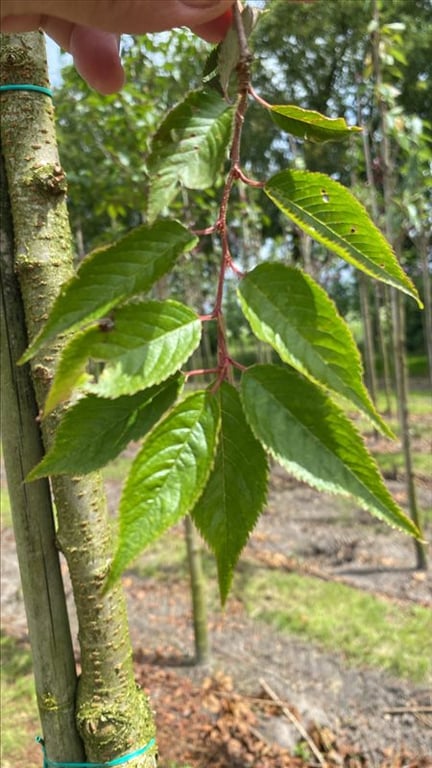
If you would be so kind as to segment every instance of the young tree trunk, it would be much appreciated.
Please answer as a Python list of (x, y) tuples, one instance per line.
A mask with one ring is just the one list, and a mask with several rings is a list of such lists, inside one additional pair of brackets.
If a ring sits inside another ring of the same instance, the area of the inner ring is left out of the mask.
[(391, 329), (390, 313), (387, 286), (376, 284), (374, 287), (375, 303), (376, 311), (379, 348), (381, 355), (383, 366), (383, 383), (386, 402), (386, 408), (385, 412), (388, 416), (392, 416), (392, 403), (391, 399), (392, 389), (392, 384), (390, 358), (390, 352), (391, 340), (387, 340), (385, 329)]
[(203, 665), (209, 663), (209, 642), (208, 631), (207, 608), (205, 588), (205, 579), (202, 566), (201, 549), (200, 551), (199, 542), (196, 530), (191, 518), (188, 514), (184, 520), (187, 547), (188, 561), (191, 585), (195, 649), (195, 663)]
[[(383, 363), (383, 380), (386, 399), (386, 413), (391, 416), (391, 390), (390, 367), (388, 350), (383, 329), (383, 325), (380, 311), (382, 305), (387, 313), (385, 286), (381, 292), (381, 287), (377, 283), (374, 287), (374, 291), (376, 314), (376, 322), (378, 341)], [(379, 225), (379, 212), (377, 196), (372, 167), (370, 147), (369, 134), (364, 125), (362, 135), (363, 150), (369, 194), (372, 217), (375, 223)], [(370, 378), (376, 382), (376, 375), (375, 356), (373, 352), (373, 361), (368, 361), (371, 368)], [(360, 101), (358, 103), (358, 124), (362, 124)], [(362, 286), (360, 282), (360, 297), (362, 305)], [(359, 272), (359, 278), (364, 282), (363, 274)], [(378, 391), (374, 383), (374, 391)], [(379, 301), (382, 294), (383, 302)], [(365, 339), (366, 337), (366, 322), (365, 324)], [(375, 403), (376, 405), (376, 399), (372, 396)]]
[[(404, 308), (399, 292), (392, 288), (391, 294), (392, 316), (395, 360), (394, 359), (399, 418), (404, 458), (407, 496), (410, 516), (420, 531), (421, 529), (416, 493), (412, 461), (412, 452), (409, 425), (408, 392), (408, 384), (406, 358)], [(382, 95), (382, 77), (380, 53), (380, 19), (379, 6), (377, 0), (373, 0), (373, 17), (375, 24), (375, 29), (372, 35), (372, 55), (382, 138), (380, 147), (383, 178), (383, 186), (385, 213), (385, 225), (386, 235), (399, 257), (398, 238), (396, 234), (394, 222), (395, 172), (387, 126), (387, 107)], [(427, 568), (426, 552), (424, 544), (418, 540), (414, 540), (417, 568), (423, 569)]]
[[(405, 323), (403, 301), (399, 292), (392, 288), (392, 306), (395, 360), (396, 384), (399, 420), (400, 425), (406, 480), (406, 488), (410, 513), (412, 520), (421, 531), (421, 525), (417, 502), (412, 459), (408, 404), (408, 380), (406, 364)], [(417, 568), (423, 570), (427, 568), (426, 554), (424, 544), (415, 539), (414, 543), (415, 547)]]
[(427, 232), (425, 231), (416, 238), (415, 243), (418, 249), (421, 261), (422, 272), (424, 311), (424, 329), (427, 348), (429, 376), (429, 380), (432, 387), (432, 301), (431, 278), (428, 255), (428, 239)]
[(374, 338), (373, 334), (370, 299), (367, 280), (363, 273), (359, 273), (358, 276), (361, 314), (363, 322), (364, 338), (364, 351), (365, 367), (367, 387), (371, 396), (373, 402), (377, 404), (377, 390), (376, 375)]
[[(137, 750), (150, 743), (154, 735), (154, 724), (148, 701), (135, 685), (124, 597), (120, 584), (107, 594), (103, 594), (103, 584), (113, 553), (111, 530), (101, 478), (95, 475), (53, 478), (52, 483), (58, 518), (57, 540), (68, 562), (78, 617), (82, 670), (77, 697), (76, 722), (84, 743), (87, 760), (104, 762)], [(66, 186), (57, 151), (52, 106), (48, 97), (40, 93), (11, 91), (2, 94), (2, 145), (11, 204), (15, 250), (15, 271), (18, 276), (25, 314), (28, 334), (30, 341), (40, 328), (61, 286), (72, 275), (72, 250), (65, 198)], [(46, 87), (48, 83), (44, 42), (42, 33), (6, 36), (2, 42), (2, 84), (29, 83)], [(57, 341), (44, 350), (32, 363), (32, 376), (39, 408), (44, 401), (53, 375), (59, 345)], [(133, 768), (154, 768), (156, 746), (151, 744), (143, 754), (127, 764)], [(49, 448), (59, 413), (42, 424), (45, 447)], [(65, 754), (60, 759), (69, 760), (75, 757)], [(50, 745), (50, 735), (45, 733), (46, 741)]]
[(1, 415), (3, 451), (22, 588), (33, 661), (37, 702), (47, 749), (52, 758), (57, 761), (67, 756), (69, 760), (79, 761), (84, 758), (83, 746), (75, 725), (75, 705), (77, 681), (74, 656), (54, 526), (49, 482), (45, 479), (25, 485), (25, 476), (43, 457), (42, 439), (37, 419), (38, 411), (29, 366), (18, 367), (17, 362), (27, 347), (24, 314), (18, 282), (14, 270), (12, 225), (3, 160), (0, 156), (2, 197), (1, 202), (1, 244), (0, 261), (1, 283)]

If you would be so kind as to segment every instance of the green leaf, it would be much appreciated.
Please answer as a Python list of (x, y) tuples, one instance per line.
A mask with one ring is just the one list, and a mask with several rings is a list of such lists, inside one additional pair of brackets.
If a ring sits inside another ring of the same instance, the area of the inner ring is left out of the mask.
[(178, 404), (146, 437), (142, 449), (134, 461), (120, 501), (120, 521), (118, 546), (108, 579), (108, 587), (118, 578), (129, 563), (147, 546), (156, 540), (161, 534), (191, 511), (206, 483), (214, 461), (220, 421), (218, 403), (215, 397), (208, 393), (200, 391), (190, 395)]
[(271, 105), (270, 110), (272, 118), (277, 125), (282, 129), (293, 135), (309, 141), (316, 142), (340, 141), (345, 139), (354, 133), (361, 132), (362, 128), (355, 126), (349, 126), (346, 122), (344, 118), (329, 118), (313, 110), (307, 110), (297, 106), (291, 105)]
[[(241, 55), (238, 34), (234, 24), (233, 23), (218, 48), (218, 67), (220, 83), (224, 94), (227, 95), (230, 78), (239, 63)], [(250, 36), (260, 17), (264, 12), (260, 9), (249, 6), (245, 6), (241, 14), (241, 18), (246, 39)]]
[(167, 382), (142, 391), (132, 396), (124, 396), (111, 400), (91, 394), (81, 399), (66, 411), (56, 431), (54, 444), (44, 458), (31, 472), (28, 479), (33, 480), (49, 475), (66, 474), (84, 474), (97, 470), (111, 461), (132, 441), (138, 440), (151, 429), (176, 400), (183, 381), (182, 377), (175, 377)]
[(220, 44), (211, 49), (209, 54), (205, 63), (202, 74), (202, 82), (205, 84), (210, 82), (214, 79), (217, 74), (219, 52), (220, 48)]
[(335, 306), (324, 290), (307, 275), (299, 270), (276, 263), (262, 263), (241, 280), (238, 290), (241, 307), (255, 334), (259, 339), (270, 344), (278, 353), (283, 361), (291, 365), (308, 377), (342, 396), (368, 416), (377, 428), (390, 437), (395, 437), (375, 408), (362, 381), (363, 368), (360, 355), (348, 326), (338, 314)]
[(207, 484), (203, 493), (191, 514), (198, 529), (214, 553), (217, 562), (219, 585), (222, 603), (226, 600), (231, 584), (234, 568), (252, 530), (265, 503), (267, 486), (267, 462), (265, 453), (261, 445), (254, 436), (245, 418), (240, 398), (235, 388), (223, 382), (216, 396), (220, 402), (221, 420), (221, 427), (215, 463)]
[(357, 431), (341, 410), (319, 388), (292, 369), (284, 369), (274, 366), (262, 365), (252, 367), (242, 376), (241, 395), (246, 416), (254, 433), (264, 446), (286, 470), (299, 479), (322, 491), (353, 497), (359, 505), (378, 517), (412, 535), (419, 537), (419, 530), (394, 501), (383, 482), (375, 462), (366, 449)]
[(231, 135), (233, 114), (233, 110), (214, 89), (190, 92), (187, 97), (168, 114), (153, 139), (151, 155), (148, 160), (148, 169), (151, 179), (148, 204), (148, 215), (151, 222), (173, 200), (181, 184), (190, 189), (206, 189), (214, 184), (222, 164), (226, 157), (226, 149)]
[(401, 290), (414, 298), (422, 306), (415, 287), (401, 268), (391, 247), (377, 227), (372, 222), (364, 208), (345, 187), (324, 174), (297, 170), (285, 170), (273, 176), (266, 184), (264, 190), (269, 197), (283, 213), (313, 238), (362, 271)]
[[(176, 371), (189, 357), (199, 344), (201, 333), (201, 322), (192, 310), (177, 302), (169, 300), (164, 302), (154, 301), (128, 304), (113, 311), (109, 324), (101, 323), (75, 335), (64, 349), (45, 406), (45, 413), (49, 413), (59, 402), (69, 397), (74, 386), (81, 380), (91, 391), (104, 397), (115, 397), (136, 392), (165, 380)], [(84, 374), (88, 358), (107, 363), (95, 384), (89, 385), (89, 377)]]
[(43, 344), (60, 332), (74, 328), (106, 314), (111, 308), (133, 296), (148, 291), (156, 281), (170, 270), (180, 254), (192, 249), (197, 244), (197, 238), (178, 222), (165, 220), (156, 222), (152, 225), (137, 228), (113, 245), (96, 250), (83, 261), (76, 275), (62, 287), (46, 323), (20, 361), (27, 362)]

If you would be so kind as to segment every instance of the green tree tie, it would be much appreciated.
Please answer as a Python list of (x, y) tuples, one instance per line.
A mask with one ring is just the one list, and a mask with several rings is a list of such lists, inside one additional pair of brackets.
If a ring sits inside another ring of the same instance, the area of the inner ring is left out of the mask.
[(144, 746), (139, 749), (114, 759), (110, 761), (101, 763), (77, 762), (59, 762), (50, 760), (47, 756), (44, 741), (42, 737), (38, 736), (36, 740), (41, 746), (43, 753), (43, 768), (116, 768), (114, 767), (124, 765), (130, 761), (140, 756), (151, 749), (155, 743), (155, 738), (153, 738)]
[(11, 91), (31, 91), (41, 93), (53, 99), (53, 94), (50, 89), (42, 86), (30, 84), (22, 83), (20, 84), (12, 84), (0, 85), (0, 93)]

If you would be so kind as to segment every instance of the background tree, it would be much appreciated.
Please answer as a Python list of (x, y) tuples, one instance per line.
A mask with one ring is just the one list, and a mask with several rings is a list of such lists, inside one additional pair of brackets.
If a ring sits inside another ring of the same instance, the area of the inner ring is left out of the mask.
[[(378, 0), (373, 0), (372, 41), (372, 66), (374, 75), (379, 126), (381, 136), (379, 156), (381, 160), (385, 229), (387, 237), (400, 258), (402, 250), (403, 227), (397, 227), (397, 214), (395, 208), (397, 169), (395, 155), (391, 142), (389, 118), (390, 114), (389, 99), (392, 100), (392, 85), (384, 81), (383, 73), (383, 59), (387, 52), (385, 47), (381, 47), (386, 41), (381, 32), (381, 19)], [(406, 358), (406, 339), (404, 305), (396, 291), (392, 290), (391, 297), (393, 332), (394, 359), (399, 418), (404, 457), (407, 493), (411, 517), (418, 524), (419, 518), (412, 461), (412, 454), (409, 427), (408, 400), (408, 384)], [(426, 554), (424, 545), (418, 540), (415, 545), (418, 568), (426, 569)], [(389, 55), (397, 49), (393, 45)]]

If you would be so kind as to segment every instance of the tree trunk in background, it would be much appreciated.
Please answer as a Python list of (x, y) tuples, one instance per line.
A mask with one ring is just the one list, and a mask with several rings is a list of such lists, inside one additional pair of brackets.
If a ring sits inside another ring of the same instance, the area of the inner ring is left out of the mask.
[[(406, 359), (404, 306), (399, 292), (392, 288), (391, 293), (392, 316), (395, 360), (394, 359), (400, 429), (404, 458), (407, 496), (410, 516), (421, 532), (421, 526), (417, 502), (412, 461), (412, 452), (409, 428), (408, 383)], [(380, 19), (378, 0), (373, 0), (373, 19), (376, 27), (372, 33), (372, 56), (376, 87), (376, 94), (382, 137), (380, 147), (385, 215), (385, 232), (396, 253), (400, 257), (394, 221), (395, 173), (387, 127), (387, 107), (382, 94), (382, 77), (380, 53)], [(414, 540), (417, 568), (424, 570), (427, 566), (425, 546), (419, 540)]]
[[(154, 725), (148, 701), (135, 685), (124, 597), (120, 584), (106, 595), (101, 592), (113, 552), (111, 532), (101, 478), (95, 474), (82, 477), (60, 477), (52, 480), (58, 519), (57, 539), (68, 562), (78, 617), (82, 672), (78, 688), (76, 720), (88, 761), (105, 762), (145, 746), (154, 736)], [(33, 338), (42, 325), (62, 283), (72, 276), (72, 248), (65, 200), (66, 186), (57, 151), (52, 105), (49, 98), (41, 93), (12, 91), (2, 94), (2, 146), (11, 205), (15, 251), (15, 271), (18, 276), (29, 339)], [(48, 86), (44, 40), (41, 32), (3, 37), (1, 84), (28, 83)], [(39, 408), (44, 402), (53, 374), (60, 343), (47, 347), (32, 363), (32, 376)], [(155, 746), (151, 746), (143, 755), (127, 763), (132, 768), (155, 768)], [(42, 424), (45, 447), (49, 447), (58, 418), (58, 413)], [(51, 733), (44, 732), (49, 758), (53, 757), (54, 744)], [(66, 761), (75, 760), (75, 755), (63, 754), (55, 757)], [(51, 701), (53, 708), (60, 706), (58, 701)]]
[[(378, 341), (383, 363), (383, 380), (386, 399), (386, 413), (391, 416), (391, 399), (390, 368), (388, 350), (382, 325), (380, 293), (381, 295), (381, 285), (375, 284), (374, 289), (376, 316), (376, 325), (378, 337)], [(379, 213), (377, 195), (372, 168), (369, 135), (365, 126), (363, 126), (362, 135), (363, 150), (370, 201), (371, 213), (374, 221), (378, 226), (379, 220)], [(374, 390), (377, 394), (376, 379), (375, 353), (373, 351), (373, 361), (371, 360), (365, 364), (370, 366), (371, 373), (369, 374), (370, 378), (374, 380)], [(360, 285), (359, 285), (362, 316), (363, 316), (362, 298), (363, 286), (365, 280), (363, 273), (359, 273)], [(361, 108), (359, 100), (358, 103), (358, 123), (362, 126)], [(382, 305), (387, 313), (386, 300), (386, 293), (384, 289), (383, 294), (383, 301)], [(365, 340), (367, 335), (365, 319), (364, 326)], [(375, 404), (377, 399), (371, 394)]]
[(22, 588), (33, 660), (36, 694), (42, 730), (46, 735), (46, 745), (53, 760), (58, 761), (66, 756), (68, 760), (81, 761), (84, 757), (83, 745), (75, 725), (75, 705), (77, 681), (75, 662), (55, 534), (49, 481), (45, 479), (25, 485), (25, 476), (43, 457), (42, 439), (37, 419), (38, 409), (32, 383), (29, 365), (18, 367), (17, 362), (27, 347), (24, 313), (18, 282), (14, 270), (12, 224), (3, 161), (0, 157), (2, 194), (1, 207), (1, 246), (0, 261), (1, 283), (1, 418), (3, 451)]
[[(406, 362), (405, 323), (403, 298), (398, 291), (392, 288), (392, 314), (394, 339), (396, 383), (398, 410), (405, 469), (407, 497), (411, 518), (421, 531), (420, 517), (417, 504), (414, 474), (412, 462), (412, 454), (409, 425), (408, 398), (408, 380)], [(424, 570), (427, 566), (425, 547), (420, 541), (414, 540), (417, 568)]]
[[(390, 310), (387, 286), (376, 284), (374, 288), (379, 348), (383, 364), (383, 383), (386, 401), (386, 408), (385, 412), (388, 416), (392, 416), (392, 404), (391, 400), (392, 388), (392, 383), (389, 346), (391, 345), (391, 339), (387, 340), (385, 329), (391, 329)], [(384, 313), (384, 322), (385, 328), (384, 330), (383, 323), (382, 313)]]
[(366, 383), (373, 402), (376, 406), (377, 400), (377, 390), (376, 375), (375, 354), (373, 328), (369, 291), (369, 287), (366, 276), (359, 272), (358, 276), (361, 314), (363, 323), (364, 339), (364, 355), (366, 379)]
[(207, 607), (205, 584), (205, 578), (203, 573), (201, 551), (198, 536), (194, 525), (189, 515), (187, 515), (184, 520), (187, 547), (188, 561), (191, 585), (195, 649), (195, 660), (197, 664), (207, 664), (209, 661), (209, 643), (208, 630)]
[(427, 348), (428, 360), (429, 380), (432, 387), (432, 307), (431, 284), (431, 277), (428, 260), (428, 237), (426, 232), (423, 232), (421, 237), (416, 238), (416, 244), (418, 248), (421, 260), (422, 272), (424, 311), (424, 329)]

